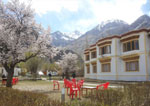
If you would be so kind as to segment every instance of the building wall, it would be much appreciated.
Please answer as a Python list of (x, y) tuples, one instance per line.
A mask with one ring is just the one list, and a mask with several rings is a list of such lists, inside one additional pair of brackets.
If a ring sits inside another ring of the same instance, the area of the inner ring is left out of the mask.
[[(117, 61), (120, 61), (120, 65), (119, 65), (121, 69), (118, 71), (119, 75), (118, 74), (119, 78), (117, 79), (121, 80), (125, 80), (128, 81), (132, 80), (133, 81), (145, 81), (146, 79), (146, 65), (144, 46), (144, 33), (139, 33), (140, 37), (139, 35), (139, 50), (130, 51), (126, 52), (122, 52), (123, 50), (123, 44), (121, 44), (121, 56), (124, 55), (125, 55), (139, 54), (139, 71), (135, 72), (126, 72), (125, 67), (125, 62), (121, 59)], [(136, 33), (135, 35), (137, 35)]]
[[(99, 55), (99, 48), (97, 44), (96, 46), (97, 54), (97, 58), (93, 59), (89, 58), (91, 59), (89, 61), (85, 61), (85, 78), (97, 79), (104, 80), (116, 80), (133, 81), (146, 81), (150, 80), (150, 44), (150, 37), (149, 37), (147, 32), (138, 32), (140, 33), (130, 34), (132, 35), (130, 36), (139, 35), (139, 50), (135, 50), (126, 52), (123, 52), (123, 44), (120, 40), (120, 38), (112, 38), (111, 49), (111, 54), (104, 54), (103, 56)], [(122, 58), (122, 56), (126, 56), (135, 55), (135, 54), (139, 56), (139, 71), (129, 72), (127, 72), (125, 66), (125, 62)], [(106, 57), (110, 57), (111, 59), (111, 72), (102, 72), (101, 69), (101, 62), (98, 60)], [(97, 61), (97, 73), (93, 73), (92, 66), (92, 64), (91, 64), (93, 61)], [(90, 65), (90, 73), (88, 74), (87, 75), (86, 64), (89, 63)], [(91, 52), (90, 55), (91, 57)]]

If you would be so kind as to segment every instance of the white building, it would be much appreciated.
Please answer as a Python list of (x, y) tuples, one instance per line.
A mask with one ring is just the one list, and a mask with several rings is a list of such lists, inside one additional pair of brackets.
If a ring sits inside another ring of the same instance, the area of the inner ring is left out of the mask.
[[(20, 72), (21, 74), (21, 68), (15, 68), (14, 71), (14, 76), (18, 76), (19, 74)], [(7, 75), (7, 74), (6, 70), (2, 67), (0, 67), (0, 72), (3, 76), (3, 73), (6, 77)]]
[(85, 63), (84, 67), (85, 71), (85, 78), (97, 79), (104, 80), (115, 80), (134, 81), (149, 81), (150, 79), (150, 29), (139, 29), (141, 30), (137, 30), (126, 33), (122, 35), (116, 35), (109, 37), (104, 38), (99, 40), (95, 44), (90, 46), (90, 48), (86, 49), (84, 53)]

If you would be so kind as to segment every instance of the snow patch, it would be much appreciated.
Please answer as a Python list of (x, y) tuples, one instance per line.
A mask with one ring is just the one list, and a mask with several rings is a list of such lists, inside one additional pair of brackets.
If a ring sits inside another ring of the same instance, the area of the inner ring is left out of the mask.
[(79, 38), (82, 34), (82, 33), (78, 31), (73, 31), (75, 32), (65, 32), (64, 34), (69, 37), (73, 39), (75, 39)]
[(64, 36), (61, 37), (61, 38), (66, 40), (70, 40), (68, 37)]
[(121, 20), (116, 20), (112, 19), (112, 20), (103, 21), (99, 24), (97, 25), (95, 29), (100, 30), (98, 31), (102, 30), (102, 28), (106, 25), (110, 23), (118, 23), (127, 24), (127, 23)]

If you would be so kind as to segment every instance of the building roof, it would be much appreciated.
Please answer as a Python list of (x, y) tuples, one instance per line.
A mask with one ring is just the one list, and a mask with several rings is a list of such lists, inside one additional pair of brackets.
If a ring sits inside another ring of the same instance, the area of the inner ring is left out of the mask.
[(97, 46), (95, 45), (105, 40), (110, 40), (114, 38), (119, 38), (120, 39), (122, 37), (126, 36), (137, 33), (144, 32), (150, 32), (150, 29), (138, 29), (140, 30), (136, 30), (130, 31), (126, 33), (119, 35), (112, 35), (111, 37), (107, 37), (100, 39), (94, 44), (90, 45), (90, 48), (84, 50), (86, 53), (88, 50), (88, 53), (90, 49)]

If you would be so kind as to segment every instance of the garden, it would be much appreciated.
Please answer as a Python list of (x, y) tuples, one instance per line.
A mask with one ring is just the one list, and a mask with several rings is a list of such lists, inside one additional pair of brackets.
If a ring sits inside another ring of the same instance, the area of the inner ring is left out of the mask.
[[(116, 82), (111, 82), (107, 89), (105, 90), (101, 89), (97, 90), (94, 90), (94, 92), (88, 91), (88, 95), (82, 95), (80, 100), (78, 95), (76, 99), (74, 96), (74, 99), (70, 98), (67, 94), (67, 89), (65, 89), (65, 102), (61, 100), (62, 91), (63, 85), (64, 84), (63, 80), (59, 81), (60, 85), (60, 89), (58, 90), (53, 90), (53, 81), (45, 80), (38, 80), (36, 81), (19, 81), (19, 83), (13, 86), (13, 90), (12, 88), (7, 88), (3, 86), (0, 87), (0, 96), (1, 94), (0, 104), (3, 106), (21, 106), (19, 105), (26, 106), (55, 106), (53, 105), (60, 106), (109, 106), (148, 106), (150, 103), (150, 84), (149, 82), (145, 82), (141, 83), (137, 82), (133, 83), (134, 82), (125, 82), (125, 84), (121, 85)], [(95, 82), (94, 84), (90, 82), (85, 82), (83, 86), (89, 86), (93, 87), (100, 84), (100, 83)], [(84, 90), (83, 94), (87, 93)], [(118, 86), (123, 86), (121, 87)]]

